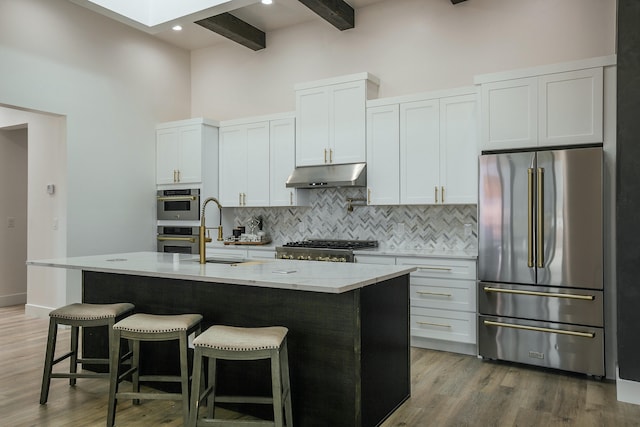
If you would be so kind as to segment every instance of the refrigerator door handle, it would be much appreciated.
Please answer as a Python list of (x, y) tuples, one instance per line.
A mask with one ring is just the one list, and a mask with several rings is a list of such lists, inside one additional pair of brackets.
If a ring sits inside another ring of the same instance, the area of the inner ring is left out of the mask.
[(537, 268), (544, 268), (544, 168), (537, 168), (537, 234), (536, 238), (537, 246)]
[(533, 199), (533, 191), (534, 193), (533, 184), (533, 176), (534, 172), (533, 168), (527, 168), (528, 176), (528, 207), (527, 212), (528, 226), (527, 231), (528, 237), (527, 246), (528, 244), (527, 257), (527, 264), (529, 268), (534, 268), (534, 262), (533, 257), (534, 249), (533, 245), (534, 241), (533, 230), (533, 212), (534, 208)]

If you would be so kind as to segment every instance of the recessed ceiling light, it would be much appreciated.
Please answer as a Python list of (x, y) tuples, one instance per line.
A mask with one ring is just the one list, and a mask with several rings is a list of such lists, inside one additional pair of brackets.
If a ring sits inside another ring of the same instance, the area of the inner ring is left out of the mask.
[(266, 4), (267, 5), (272, 4), (272, 0), (261, 0), (262, 4)]
[(182, 26), (180, 25), (176, 25), (171, 28), (175, 31), (180, 31), (182, 30)]

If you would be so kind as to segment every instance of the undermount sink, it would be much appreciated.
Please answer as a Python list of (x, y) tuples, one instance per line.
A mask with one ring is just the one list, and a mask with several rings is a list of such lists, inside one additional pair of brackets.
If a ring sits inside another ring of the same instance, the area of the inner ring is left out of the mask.
[[(243, 259), (213, 258), (208, 258), (204, 261), (206, 261), (206, 263), (227, 264), (231, 265), (232, 264), (240, 264), (246, 261)], [(199, 263), (199, 260), (195, 260), (198, 261)]]

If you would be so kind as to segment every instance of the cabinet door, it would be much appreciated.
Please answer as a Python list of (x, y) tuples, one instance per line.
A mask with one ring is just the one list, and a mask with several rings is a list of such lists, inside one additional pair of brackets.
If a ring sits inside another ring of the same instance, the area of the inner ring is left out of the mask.
[(593, 68), (582, 70), (541, 76), (538, 81), (539, 95), (539, 145), (546, 146), (588, 143), (597, 143), (603, 141), (603, 68)]
[(292, 118), (288, 119), (276, 120), (270, 122), (270, 206), (291, 206), (295, 204), (295, 189), (291, 188), (286, 188), (285, 184), (289, 176), (295, 167), (295, 120)]
[(329, 97), (327, 88), (323, 87), (296, 91), (296, 165), (301, 166), (322, 164), (328, 162), (329, 130)]
[(366, 127), (366, 81), (361, 81), (334, 85), (330, 87), (329, 124), (330, 128), (329, 141), (329, 162), (338, 164), (364, 162), (366, 155), (366, 143), (365, 139)]
[(242, 205), (241, 194), (245, 191), (247, 175), (247, 165), (246, 161), (247, 145), (246, 128), (243, 126), (232, 126), (220, 129), (220, 151), (219, 180), (220, 186), (219, 190), (220, 202), (224, 207), (234, 207)]
[(197, 183), (202, 181), (202, 125), (194, 125), (179, 128), (179, 143), (178, 148), (179, 170), (178, 179), (180, 183)]
[(440, 202), (447, 204), (477, 204), (478, 135), (476, 118), (477, 106), (477, 95), (464, 95), (460, 96), (443, 98), (440, 101), (440, 183), (441, 189)]
[(433, 204), (439, 199), (439, 102), (438, 99), (400, 104), (400, 169), (401, 173), (400, 186), (400, 203), (405, 204)]
[(482, 149), (507, 149), (531, 147), (537, 145), (538, 136), (537, 131), (538, 97), (537, 78), (533, 77), (483, 84), (481, 88), (482, 118)]
[(367, 109), (367, 182), (368, 186), (367, 203), (371, 205), (397, 205), (400, 201), (400, 155), (399, 104), (386, 106), (375, 107)]
[(269, 176), (269, 161), (270, 157), (269, 146), (269, 121), (246, 125), (247, 139), (245, 160), (247, 169), (246, 187), (244, 191), (243, 202), (243, 206), (269, 206), (269, 189), (270, 185)]
[(178, 143), (179, 139), (177, 127), (170, 129), (164, 129), (156, 131), (156, 184), (173, 184), (177, 178), (178, 162)]

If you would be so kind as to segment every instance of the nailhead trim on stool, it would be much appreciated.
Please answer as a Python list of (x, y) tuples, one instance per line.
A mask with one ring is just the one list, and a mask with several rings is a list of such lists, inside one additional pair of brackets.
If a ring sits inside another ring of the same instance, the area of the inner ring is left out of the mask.
[[(74, 387), (77, 378), (85, 378), (108, 377), (110, 373), (77, 373), (77, 364), (97, 364), (110, 365), (109, 359), (103, 358), (78, 358), (78, 338), (80, 328), (89, 327), (107, 326), (109, 330), (109, 337), (110, 347), (113, 342), (113, 333), (112, 328), (116, 320), (131, 313), (135, 305), (128, 303), (102, 304), (91, 304), (75, 303), (54, 310), (49, 313), (50, 320), (40, 400), (40, 404), (45, 404), (48, 399), (51, 378), (69, 378), (70, 385)], [(54, 360), (58, 325), (64, 325), (71, 326), (71, 340), (70, 351)], [(63, 373), (53, 373), (53, 366), (67, 358), (71, 359), (69, 372)]]
[[(120, 338), (127, 339), (133, 343), (133, 358), (131, 367), (128, 371), (121, 373), (117, 359), (112, 359), (108, 408), (107, 427), (113, 427), (115, 420), (117, 399), (132, 399), (136, 405), (141, 400), (182, 400), (183, 420), (187, 424), (189, 413), (189, 390), (188, 347), (188, 336), (194, 332), (196, 336), (200, 335), (202, 318), (201, 314), (157, 315), (139, 313), (128, 317), (116, 323), (113, 327), (115, 339), (111, 350), (112, 354), (119, 354)], [(172, 340), (179, 340), (180, 366), (180, 376), (158, 375), (139, 375), (140, 341), (169, 341)], [(181, 393), (149, 392), (140, 392), (140, 382), (181, 382)], [(131, 373), (132, 383), (132, 392), (118, 392), (119, 383)]]
[[(288, 361), (287, 342), (288, 329), (280, 326), (256, 328), (245, 328), (216, 325), (208, 329), (194, 340), (194, 360), (189, 427), (217, 425), (231, 426), (235, 424), (283, 427), (285, 419), (288, 427), (293, 427)], [(216, 396), (216, 359), (233, 360), (254, 360), (271, 359), (272, 397), (224, 396)], [(274, 421), (245, 421), (214, 418), (215, 402), (254, 403), (273, 404)], [(204, 357), (209, 359), (208, 387), (201, 392), (201, 381)], [(198, 419), (199, 406), (207, 398), (207, 418)]]

